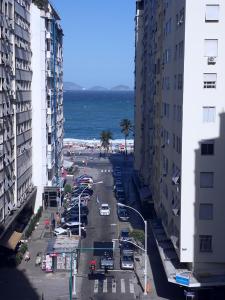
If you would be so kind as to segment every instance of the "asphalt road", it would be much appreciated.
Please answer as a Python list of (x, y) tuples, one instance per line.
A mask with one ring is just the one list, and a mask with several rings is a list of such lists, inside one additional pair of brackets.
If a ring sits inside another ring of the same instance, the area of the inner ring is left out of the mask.
[[(127, 300), (136, 299), (136, 295), (141, 291), (136, 281), (136, 278), (133, 271), (126, 271), (120, 270), (119, 255), (119, 249), (117, 240), (115, 243), (115, 270), (109, 271), (106, 275), (100, 268), (99, 263), (100, 257), (95, 255), (93, 248), (95, 242), (110, 242), (114, 239), (117, 239), (121, 228), (129, 225), (125, 222), (119, 222), (116, 211), (116, 200), (113, 191), (113, 181), (112, 172), (106, 172), (103, 170), (112, 170), (112, 166), (110, 161), (106, 159), (98, 159), (100, 160), (95, 159), (95, 163), (88, 161), (88, 166), (98, 169), (98, 176), (93, 180), (98, 181), (103, 181), (103, 184), (96, 185), (94, 194), (89, 204), (89, 212), (87, 230), (87, 237), (82, 242), (82, 248), (84, 249), (81, 253), (78, 280), (80, 280), (79, 293), (81, 299), (113, 300), (122, 298), (122, 299)], [(110, 216), (100, 216), (99, 211), (99, 205), (102, 203), (108, 203), (111, 209), (111, 213)], [(94, 276), (89, 276), (89, 261), (94, 259), (97, 261), (97, 270)], [(95, 200), (98, 199), (99, 203)]]

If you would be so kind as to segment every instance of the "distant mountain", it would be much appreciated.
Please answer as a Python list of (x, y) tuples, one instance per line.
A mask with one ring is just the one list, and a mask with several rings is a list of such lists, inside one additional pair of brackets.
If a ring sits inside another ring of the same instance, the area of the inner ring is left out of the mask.
[(64, 82), (64, 91), (71, 91), (78, 90), (82, 90), (85, 89), (81, 86), (75, 83), (71, 82)]
[(127, 91), (131, 90), (129, 86), (123, 85), (118, 85), (116, 86), (111, 88), (112, 91)]
[(107, 89), (107, 88), (100, 86), (96, 86), (89, 88), (89, 90), (94, 91), (106, 91)]

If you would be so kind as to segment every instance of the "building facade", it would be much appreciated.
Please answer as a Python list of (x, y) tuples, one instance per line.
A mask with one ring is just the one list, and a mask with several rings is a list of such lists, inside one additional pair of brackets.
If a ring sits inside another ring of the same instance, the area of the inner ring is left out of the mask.
[(36, 71), (33, 75), (32, 86), (33, 127), (32, 128), (33, 142), (35, 145), (35, 150), (33, 153), (33, 163), (36, 167), (33, 173), (33, 179), (34, 183), (37, 187), (37, 194), (36, 207), (42, 206), (44, 187), (58, 186), (61, 176), (63, 135), (63, 124), (64, 122), (63, 113), (63, 33), (60, 24), (60, 17), (52, 5), (49, 3), (41, 9), (34, 4), (31, 7), (31, 17), (32, 23), (31, 27), (32, 39), (31, 43), (32, 51), (32, 68)]
[(1, 239), (9, 229), (11, 233), (18, 224), (18, 220), (22, 218), (25, 219), (32, 213), (35, 199), (35, 189), (32, 182), (32, 117), (31, 94), (31, 82), (32, 78), (31, 65), (30, 30), (30, 0), (0, 0), (0, 7), (1, 21), (0, 32), (1, 37), (0, 50), (0, 123), (1, 127), (0, 140), (0, 172), (1, 176), (0, 189), (0, 205)]
[(224, 2), (219, 0), (190, 1), (180, 0), (163, 1), (151, 0), (137, 1), (137, 8), (142, 3), (142, 17), (144, 25), (140, 28), (136, 26), (142, 37), (142, 43), (136, 41), (136, 98), (135, 151), (135, 166), (144, 184), (149, 186), (157, 215), (161, 221), (163, 229), (172, 245), (178, 260), (193, 277), (193, 286), (224, 284), (225, 280), (225, 248), (224, 235), (220, 230), (224, 223), (225, 205), (221, 196), (225, 191), (225, 187), (222, 179), (225, 175), (225, 165), (223, 157), (225, 143), (223, 130), (225, 102), (223, 95), (225, 72), (223, 65), (225, 58), (225, 22), (224, 18), (225, 8)]

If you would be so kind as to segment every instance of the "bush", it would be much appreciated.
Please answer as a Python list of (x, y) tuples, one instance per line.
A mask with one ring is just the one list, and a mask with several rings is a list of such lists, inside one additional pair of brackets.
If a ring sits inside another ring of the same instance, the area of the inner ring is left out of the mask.
[(23, 258), (23, 254), (20, 252), (18, 252), (15, 257), (15, 261), (16, 265), (19, 265), (21, 262)]
[(66, 193), (70, 193), (72, 190), (72, 188), (70, 184), (66, 184), (64, 188), (64, 192)]
[(36, 224), (39, 220), (42, 214), (43, 209), (44, 208), (40, 207), (37, 212), (31, 219), (27, 229), (25, 233), (25, 237), (28, 238), (30, 237), (32, 233), (35, 228)]
[(144, 244), (145, 236), (145, 234), (143, 230), (135, 229), (131, 232), (130, 236), (131, 234), (131, 238), (132, 236), (136, 241), (141, 243)]
[(23, 255), (24, 255), (28, 248), (27, 244), (25, 243), (23, 243), (20, 248), (18, 254), (19, 252)]

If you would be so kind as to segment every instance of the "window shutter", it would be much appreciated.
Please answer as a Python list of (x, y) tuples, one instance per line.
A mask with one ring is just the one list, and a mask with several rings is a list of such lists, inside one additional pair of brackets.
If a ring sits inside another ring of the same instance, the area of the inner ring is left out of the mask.
[(220, 20), (219, 19), (219, 5), (206, 5), (206, 11), (205, 20), (211, 22)]
[(208, 57), (217, 57), (218, 53), (218, 40), (216, 39), (206, 39), (205, 42), (205, 53), (204, 55)]
[(215, 82), (217, 78), (217, 74), (215, 73), (204, 73), (204, 81), (207, 82)]

